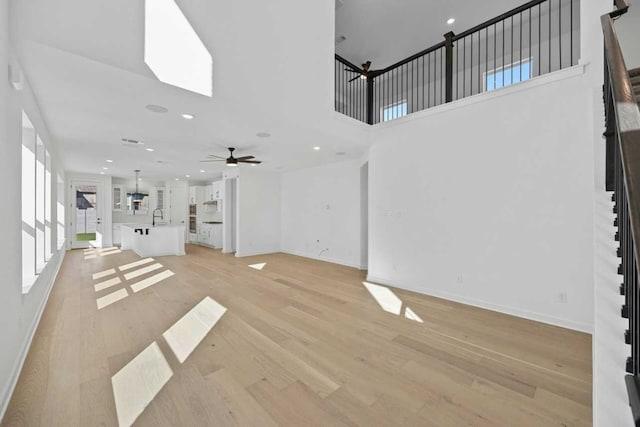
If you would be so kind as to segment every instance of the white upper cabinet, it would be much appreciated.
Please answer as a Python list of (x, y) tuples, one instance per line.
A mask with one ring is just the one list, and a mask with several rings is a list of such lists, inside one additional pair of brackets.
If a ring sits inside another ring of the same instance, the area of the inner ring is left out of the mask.
[(197, 202), (197, 187), (193, 186), (192, 186), (190, 187), (189, 188), (189, 204), (196, 204)]
[(220, 180), (222, 181), (218, 181), (214, 182), (215, 194), (215, 198), (219, 200), (225, 199), (224, 198), (224, 181)]
[(123, 199), (124, 193), (123, 186), (119, 185), (113, 185), (112, 190), (112, 210), (119, 212), (123, 211)]
[(153, 206), (152, 204), (153, 209), (160, 209), (164, 211), (166, 207), (166, 187), (154, 187), (152, 193)]
[(205, 201), (209, 202), (210, 201), (214, 201), (215, 199), (215, 194), (214, 185), (207, 185), (205, 189)]

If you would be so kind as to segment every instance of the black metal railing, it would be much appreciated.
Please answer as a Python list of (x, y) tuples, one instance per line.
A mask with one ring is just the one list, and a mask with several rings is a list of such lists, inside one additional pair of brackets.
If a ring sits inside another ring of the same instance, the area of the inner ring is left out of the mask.
[[(339, 56), (335, 55), (335, 87), (336, 111), (370, 124), (390, 120), (435, 106), (506, 86), (577, 64), (579, 57), (579, 6), (580, 0), (534, 0), (457, 35), (452, 32), (445, 34), (442, 42), (383, 69), (367, 71)], [(362, 79), (348, 69), (362, 73)]]
[(628, 327), (624, 335), (625, 340), (630, 346), (631, 351), (626, 363), (626, 369), (629, 374), (625, 378), (632, 414), (636, 425), (640, 425), (640, 292), (638, 286), (638, 262), (640, 230), (640, 112), (634, 98), (633, 89), (613, 25), (613, 19), (625, 13), (629, 7), (625, 0), (615, 0), (615, 11), (605, 15), (601, 19), (604, 37), (604, 50), (605, 75), (603, 93), (605, 107), (607, 156), (606, 190), (613, 191), (614, 211), (617, 215), (614, 223), (618, 228), (615, 239), (620, 242), (617, 254), (621, 261), (618, 272), (624, 278), (619, 291), (626, 298), (620, 314), (629, 320)]

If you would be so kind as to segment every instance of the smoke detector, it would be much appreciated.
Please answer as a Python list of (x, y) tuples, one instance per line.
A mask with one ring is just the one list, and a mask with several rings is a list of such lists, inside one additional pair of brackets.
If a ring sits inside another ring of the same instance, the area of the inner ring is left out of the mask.
[(335, 44), (337, 45), (345, 41), (346, 39), (347, 38), (343, 35), (340, 35), (335, 38)]

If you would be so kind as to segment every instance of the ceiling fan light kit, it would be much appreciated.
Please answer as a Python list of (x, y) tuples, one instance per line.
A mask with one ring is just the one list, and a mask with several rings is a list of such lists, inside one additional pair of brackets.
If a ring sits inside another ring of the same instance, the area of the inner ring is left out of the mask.
[(235, 147), (229, 147), (230, 156), (227, 158), (215, 155), (208, 155), (209, 159), (205, 160), (201, 160), (201, 162), (219, 162), (224, 161), (228, 167), (237, 167), (241, 163), (248, 163), (254, 165), (262, 163), (262, 161), (254, 160), (254, 156), (249, 155), (236, 158), (232, 155), (235, 150)]
[(345, 68), (345, 72), (346, 71), (358, 74), (347, 82), (353, 82), (359, 78), (364, 80), (375, 77), (380, 74), (381, 74), (381, 70), (370, 70), (371, 65), (371, 61), (367, 61), (362, 65), (362, 69), (359, 69), (355, 66), (349, 68)]

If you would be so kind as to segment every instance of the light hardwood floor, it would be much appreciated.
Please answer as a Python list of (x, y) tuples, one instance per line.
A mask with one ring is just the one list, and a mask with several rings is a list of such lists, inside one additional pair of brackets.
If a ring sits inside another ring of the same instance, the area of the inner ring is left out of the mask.
[[(157, 257), (154, 262), (121, 271), (118, 267), (141, 259), (132, 252), (107, 251), (94, 257), (82, 250), (69, 251), (54, 287), (2, 426), (118, 426), (118, 415), (111, 378), (119, 372), (129, 372), (130, 363), (155, 343), (173, 374), (157, 394), (153, 393), (134, 424), (142, 426), (194, 426), (198, 425), (369, 426), (573, 426), (592, 425), (591, 339), (588, 335), (396, 289), (394, 293), (423, 323), (384, 311), (363, 284), (365, 273), (350, 268), (283, 254), (238, 258), (202, 247), (188, 245), (186, 257)], [(182, 364), (163, 334), (207, 296), (228, 309)], [(165, 278), (154, 284), (134, 285), (150, 277)], [(249, 264), (267, 262), (262, 270), (248, 268)], [(144, 273), (127, 281), (124, 274), (138, 271)], [(139, 270), (158, 263), (154, 270)], [(143, 385), (143, 391), (154, 387)]]

